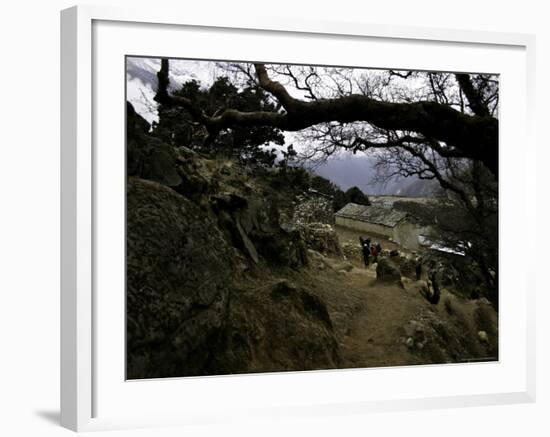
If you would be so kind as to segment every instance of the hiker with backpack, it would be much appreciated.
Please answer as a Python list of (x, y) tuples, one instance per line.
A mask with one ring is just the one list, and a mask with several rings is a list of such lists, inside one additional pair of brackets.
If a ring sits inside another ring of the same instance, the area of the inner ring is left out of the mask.
[(382, 251), (382, 247), (380, 243), (378, 241), (377, 243), (370, 246), (370, 254), (373, 258), (373, 264), (378, 262), (378, 257), (381, 253)]
[(421, 279), (422, 271), (422, 259), (421, 257), (417, 257), (415, 267), (416, 280), (420, 280)]
[(381, 242), (377, 242), (375, 246), (376, 250), (376, 260), (377, 262), (377, 258), (382, 252), (382, 247), (380, 243)]
[(359, 237), (361, 247), (363, 256), (363, 261), (364, 259), (365, 266), (368, 266), (371, 253), (371, 249), (370, 242), (371, 242), (370, 238), (364, 239), (361, 237)]

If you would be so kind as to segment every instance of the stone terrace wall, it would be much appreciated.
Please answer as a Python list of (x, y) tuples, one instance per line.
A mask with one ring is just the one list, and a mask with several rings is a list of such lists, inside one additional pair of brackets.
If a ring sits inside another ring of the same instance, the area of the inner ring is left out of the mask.
[(300, 225), (314, 223), (334, 224), (334, 212), (331, 198), (312, 193), (296, 196), (296, 202), (293, 219), (293, 222)]

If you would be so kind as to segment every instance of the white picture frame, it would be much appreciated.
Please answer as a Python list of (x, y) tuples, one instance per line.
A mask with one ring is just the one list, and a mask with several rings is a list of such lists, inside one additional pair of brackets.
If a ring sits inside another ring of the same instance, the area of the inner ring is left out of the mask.
[[(106, 282), (98, 274), (98, 203), (102, 201), (98, 184), (103, 177), (104, 154), (96, 154), (97, 140), (103, 133), (97, 132), (98, 106), (104, 104), (96, 92), (104, 73), (96, 63), (105, 47), (99, 30), (93, 27), (102, 24), (148, 28), (150, 32), (169, 32), (185, 28), (187, 32), (221, 32), (232, 29), (242, 33), (269, 34), (271, 38), (330, 38), (335, 41), (344, 38), (352, 38), (360, 43), (366, 40), (391, 44), (413, 44), (452, 45), (468, 52), (472, 47), (514, 53), (519, 78), (509, 95), (521, 100), (517, 114), (520, 126), (503, 134), (523, 141), (524, 145), (517, 186), (505, 183), (509, 173), (500, 173), (504, 196), (520, 196), (525, 205), (535, 205), (535, 148), (533, 130), (535, 41), (532, 35), (436, 29), (358, 23), (315, 22), (299, 18), (246, 17), (227, 19), (208, 12), (201, 16), (191, 14), (186, 10), (157, 10), (141, 11), (103, 7), (79, 6), (62, 11), (61, 16), (61, 297), (61, 425), (76, 431), (129, 427), (214, 423), (251, 418), (357, 413), (528, 402), (535, 400), (535, 340), (534, 273), (525, 265), (526, 275), (504, 283), (504, 287), (519, 287), (518, 303), (502, 302), (511, 308), (503, 317), (503, 322), (517, 325), (517, 362), (510, 374), (516, 379), (513, 388), (503, 385), (487, 391), (443, 389), (425, 394), (412, 390), (399, 394), (399, 386), (389, 398), (379, 395), (368, 397), (332, 387), (323, 398), (312, 389), (325, 382), (342, 387), (376, 374), (378, 378), (399, 381), (414, 371), (415, 379), (439, 372), (439, 368), (417, 369), (406, 368), (343, 372), (346, 379), (334, 379), (337, 372), (308, 375), (298, 372), (283, 376), (266, 375), (195, 378), (186, 383), (186, 390), (200, 390), (201, 386), (224, 400), (223, 387), (231, 387), (232, 392), (254, 390), (261, 385), (279, 401), (262, 403), (255, 409), (237, 396), (233, 409), (213, 407), (207, 410), (199, 404), (192, 412), (187, 406), (176, 405), (170, 411), (160, 408), (149, 413), (146, 406), (132, 415), (131, 409), (118, 413), (115, 406), (105, 407), (106, 414), (101, 413), (109, 386), (108, 363), (99, 352), (105, 342), (98, 325), (117, 329), (118, 325), (102, 321), (112, 317), (124, 317), (119, 313), (105, 315), (103, 300), (97, 300), (98, 285)], [(505, 209), (500, 223), (505, 228), (520, 220), (531, 224), (525, 234), (529, 245), (534, 245), (535, 225), (524, 207), (519, 211)], [(284, 395), (278, 398), (274, 386), (298, 387), (305, 378), (314, 396), (300, 398), (299, 392), (287, 397), (300, 399), (299, 404), (284, 401)], [(122, 382), (120, 386), (132, 386), (131, 396), (139, 398), (138, 384), (147, 384), (148, 395), (168, 390), (182, 381), (166, 380), (158, 387), (148, 382)], [(506, 354), (493, 368), (469, 366), (468, 372), (485, 372), (487, 378), (510, 362)], [(176, 53), (151, 53), (152, 45), (147, 50), (150, 55), (176, 56)], [(506, 101), (504, 101), (502, 125), (506, 128)], [(117, 175), (122, 180), (125, 168), (119, 166)], [(506, 262), (508, 248), (502, 247), (501, 254)], [(437, 65), (438, 60), (432, 60), (425, 68)], [(120, 87), (124, 88), (124, 77), (118, 77)], [(502, 334), (502, 347), (510, 340)], [(123, 392), (113, 389), (112, 395)], [(451, 371), (457, 376), (460, 369)], [(396, 68), (402, 65), (385, 65)]]

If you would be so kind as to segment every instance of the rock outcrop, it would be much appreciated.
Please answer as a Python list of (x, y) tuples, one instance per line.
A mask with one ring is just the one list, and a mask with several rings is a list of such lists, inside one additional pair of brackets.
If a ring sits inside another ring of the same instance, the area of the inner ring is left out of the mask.
[[(257, 269), (269, 280), (272, 269), (298, 269), (308, 264), (307, 246), (301, 231), (285, 223), (277, 192), (250, 184), (237, 168), (204, 159), (189, 149), (169, 149), (171, 158), (164, 161), (157, 175), (138, 167), (132, 171), (151, 180), (129, 175), (127, 187), (127, 374), (129, 379), (297, 369), (330, 368), (337, 366), (338, 348), (324, 303), (317, 297), (306, 290), (289, 285), (287, 294), (280, 292), (282, 286), (247, 293), (250, 279), (244, 272)], [(172, 181), (160, 176), (164, 173), (171, 174), (172, 169), (179, 178)], [(147, 135), (137, 136), (142, 143), (135, 150), (143, 151)], [(265, 332), (265, 339), (258, 343), (255, 339), (258, 332)], [(325, 239), (328, 249), (337, 250), (339, 246)]]
[(318, 223), (311, 223), (300, 226), (301, 235), (308, 248), (316, 251), (328, 256), (343, 257), (343, 252), (339, 240), (338, 235), (332, 226), (328, 224)]
[(218, 218), (219, 225), (226, 233), (234, 245), (238, 248), (256, 264), (260, 263), (260, 257), (268, 264), (286, 267), (297, 268), (308, 264), (306, 246), (299, 231), (291, 227), (286, 227), (281, 223), (280, 212), (273, 198), (262, 198), (256, 195), (251, 195), (244, 197), (234, 194), (211, 196), (211, 203), (214, 211)]
[(467, 362), (474, 357), (481, 357), (488, 360), (498, 360), (498, 317), (491, 305), (473, 301), (465, 300), (445, 291), (445, 308), (450, 317), (442, 317), (440, 312), (434, 310), (431, 306), (422, 311), (412, 320), (403, 327), (401, 340), (405, 346), (421, 359), (421, 363), (436, 363)]

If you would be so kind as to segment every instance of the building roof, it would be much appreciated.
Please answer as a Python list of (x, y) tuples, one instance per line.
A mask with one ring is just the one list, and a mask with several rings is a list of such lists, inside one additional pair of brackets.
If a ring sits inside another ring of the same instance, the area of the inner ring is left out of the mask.
[(435, 196), (427, 197), (416, 197), (393, 195), (370, 195), (369, 193), (368, 198), (370, 203), (375, 205), (390, 206), (397, 202), (404, 202), (416, 204), (424, 204), (428, 203), (433, 202)]
[(372, 205), (366, 206), (353, 203), (349, 203), (335, 213), (335, 216), (345, 218), (392, 227), (393, 227), (409, 215), (405, 212), (386, 206), (380, 205)]

